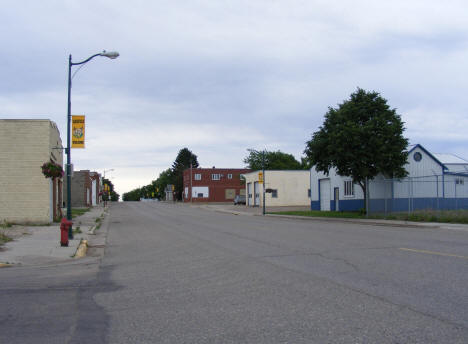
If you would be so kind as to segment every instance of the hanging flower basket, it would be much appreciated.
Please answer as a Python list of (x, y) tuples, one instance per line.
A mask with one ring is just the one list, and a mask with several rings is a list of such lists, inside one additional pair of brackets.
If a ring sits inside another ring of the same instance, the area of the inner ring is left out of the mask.
[(62, 178), (64, 174), (64, 172), (61, 166), (51, 161), (45, 163), (41, 166), (42, 172), (46, 178), (51, 178), (53, 179), (58, 178)]

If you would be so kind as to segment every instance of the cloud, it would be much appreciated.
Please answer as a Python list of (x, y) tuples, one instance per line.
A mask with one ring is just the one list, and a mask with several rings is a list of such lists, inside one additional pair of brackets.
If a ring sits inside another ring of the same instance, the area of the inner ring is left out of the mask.
[(247, 148), (281, 150), (300, 158), (305, 143), (321, 124), (328, 107), (342, 102), (358, 87), (379, 92), (402, 116), (407, 128), (406, 134), (412, 142), (422, 143), (432, 151), (453, 152), (468, 158), (468, 147), (463, 137), (467, 107), (464, 99), (467, 92), (468, 24), (465, 17), (468, 6), (465, 1), (406, 1), (378, 2), (367, 0), (348, 2), (334, 0), (248, 1), (244, 0), (136, 1), (111, 0), (69, 2), (48, 0), (9, 2), (0, 13), (0, 37), (2, 41), (0, 92), (0, 118), (50, 118), (58, 124), (65, 143), (68, 54), (72, 54), (74, 63), (104, 49), (120, 51), (121, 56), (113, 61), (99, 57), (85, 65), (73, 78), (72, 113), (87, 115), (87, 149), (71, 152), (76, 168), (101, 170), (115, 167), (115, 185), (127, 191), (138, 184), (145, 185), (170, 166), (181, 148), (187, 147), (197, 154), (203, 166), (242, 167)]

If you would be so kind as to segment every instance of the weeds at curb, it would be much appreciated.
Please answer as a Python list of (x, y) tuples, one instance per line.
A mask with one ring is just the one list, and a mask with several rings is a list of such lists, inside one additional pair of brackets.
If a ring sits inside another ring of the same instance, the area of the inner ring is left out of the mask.
[(2, 232), (0, 232), (0, 246), (3, 245), (3, 244), (13, 240), (13, 239), (6, 235)]
[(12, 224), (8, 222), (7, 222), (5, 219), (3, 223), (0, 223), (0, 228), (8, 228), (12, 227)]

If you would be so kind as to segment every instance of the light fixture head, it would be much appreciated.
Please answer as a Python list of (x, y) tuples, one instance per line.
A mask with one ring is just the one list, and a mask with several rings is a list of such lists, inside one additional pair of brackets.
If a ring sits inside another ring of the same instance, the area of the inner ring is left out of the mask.
[(104, 50), (100, 55), (103, 56), (107, 57), (111, 59), (115, 59), (115, 58), (119, 57), (119, 53), (115, 51), (112, 51), (108, 52)]

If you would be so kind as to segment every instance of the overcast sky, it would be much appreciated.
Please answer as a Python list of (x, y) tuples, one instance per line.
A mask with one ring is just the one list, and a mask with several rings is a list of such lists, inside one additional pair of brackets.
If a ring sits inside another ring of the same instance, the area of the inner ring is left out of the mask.
[(100, 56), (87, 64), (74, 76), (72, 92), (72, 114), (86, 114), (86, 150), (72, 149), (72, 161), (76, 169), (106, 170), (120, 194), (150, 183), (164, 170), (170, 167), (180, 149), (186, 147), (196, 154), (201, 167), (243, 167), (248, 148), (278, 150), (301, 157), (306, 142), (321, 124), (329, 106), (335, 107), (359, 87), (379, 92), (402, 117), (411, 144), (419, 143), (433, 153), (452, 153), (468, 159), (468, 19), (468, 2), (424, 0), (362, 1), (331, 0), (315, 1), (235, 0), (149, 1), (89, 0), (71, 1), (3, 0), (0, 15), (0, 40), (2, 44), (0, 56), (0, 118), (47, 118), (58, 124), (64, 146), (66, 142), (66, 110), (68, 54), (77, 62), (103, 50), (117, 50), (121, 56), (114, 61)]

